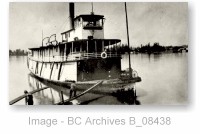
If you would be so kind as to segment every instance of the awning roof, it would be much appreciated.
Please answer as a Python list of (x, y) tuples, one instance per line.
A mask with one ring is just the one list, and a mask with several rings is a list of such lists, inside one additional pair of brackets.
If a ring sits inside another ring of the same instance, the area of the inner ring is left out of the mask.
[(43, 46), (36, 48), (29, 48), (29, 50), (41, 50), (49, 48), (51, 48), (55, 47), (55, 48), (59, 46), (60, 47), (64, 46), (66, 44), (71, 44), (73, 42), (74, 44), (81, 43), (79, 44), (84, 44), (88, 42), (86, 41), (92, 42), (96, 41), (98, 43), (96, 44), (104, 43), (104, 46), (107, 46), (115, 44), (121, 42), (121, 40), (119, 39), (94, 39), (90, 40), (86, 39), (81, 39), (83, 40), (80, 40), (69, 42), (59, 42), (59, 44), (57, 45), (51, 45), (45, 46), (41, 47)]
[(104, 16), (102, 15), (86, 14), (84, 15), (80, 15), (73, 19), (75, 20), (79, 18), (81, 18), (85, 21), (97, 21), (101, 19), (104, 19)]

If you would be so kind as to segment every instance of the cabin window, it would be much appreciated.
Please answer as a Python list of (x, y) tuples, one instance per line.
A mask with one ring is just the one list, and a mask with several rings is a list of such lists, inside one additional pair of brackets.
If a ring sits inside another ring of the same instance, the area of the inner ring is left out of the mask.
[(47, 68), (47, 63), (45, 63), (45, 68)]
[(70, 33), (68, 33), (68, 34), (70, 38)]
[(58, 62), (56, 65), (56, 69), (58, 69)]
[(58, 48), (56, 48), (56, 53), (58, 50)]

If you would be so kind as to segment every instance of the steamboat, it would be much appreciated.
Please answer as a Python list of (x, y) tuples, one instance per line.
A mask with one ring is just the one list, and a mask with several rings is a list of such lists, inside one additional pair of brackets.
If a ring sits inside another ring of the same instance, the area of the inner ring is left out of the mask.
[[(83, 91), (89, 88), (97, 83), (102, 80), (101, 85), (94, 89), (94, 90), (98, 92), (111, 93), (116, 91), (122, 87), (129, 86), (141, 81), (141, 79), (134, 70), (130, 67), (126, 70), (121, 70), (121, 63), (122, 55), (117, 48), (121, 45), (121, 39), (104, 39), (104, 27), (105, 19), (103, 15), (96, 15), (92, 10), (91, 14), (84, 14), (74, 17), (74, 3), (69, 3), (69, 21), (70, 29), (61, 33), (62, 39), (59, 43), (56, 39), (56, 35), (54, 34), (49, 37), (43, 38), (41, 47), (33, 48), (29, 48), (30, 52), (28, 56), (27, 65), (32, 75), (37, 78), (44, 81), (52, 83), (69, 88), (72, 83), (75, 83), (77, 90)], [(49, 40), (44, 45), (44, 39)]]

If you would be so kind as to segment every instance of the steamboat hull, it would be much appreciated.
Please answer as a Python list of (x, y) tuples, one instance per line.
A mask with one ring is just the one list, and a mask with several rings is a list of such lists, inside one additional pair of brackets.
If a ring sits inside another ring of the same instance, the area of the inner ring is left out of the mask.
[[(86, 90), (91, 87), (99, 81), (101, 80), (103, 81), (101, 85), (98, 86), (94, 89), (90, 91), (91, 93), (102, 94), (106, 94), (108, 95), (116, 92), (117, 91), (122, 89), (123, 88), (133, 88), (134, 84), (134, 83), (142, 81), (141, 80), (141, 78), (137, 76), (136, 77), (129, 79), (112, 78), (104, 79), (95, 80), (83, 81), (76, 81), (76, 90), (81, 92)], [(72, 80), (60, 80), (48, 79), (39, 75), (39, 73), (33, 73), (36, 72), (41, 72), (39, 71), (31, 71), (37, 69), (30, 69), (31, 75), (40, 81), (47, 85), (52, 84), (61, 87), (65, 88), (66, 90), (70, 89), (71, 84), (75, 82)], [(42, 67), (40, 70), (42, 71)], [(59, 74), (55, 75), (58, 76)], [(31, 61), (27, 62), (30, 63), (30, 62)], [(29, 67), (31, 66), (29, 65), (28, 65)], [(51, 74), (50, 72), (49, 75)], [(51, 64), (53, 64), (52, 62)], [(37, 66), (37, 63), (36, 64)]]

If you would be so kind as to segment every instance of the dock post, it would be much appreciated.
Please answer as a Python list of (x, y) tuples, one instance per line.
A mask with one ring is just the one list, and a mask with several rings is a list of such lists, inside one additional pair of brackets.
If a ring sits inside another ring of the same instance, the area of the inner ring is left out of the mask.
[(60, 98), (63, 105), (64, 101), (63, 91), (60, 91)]

